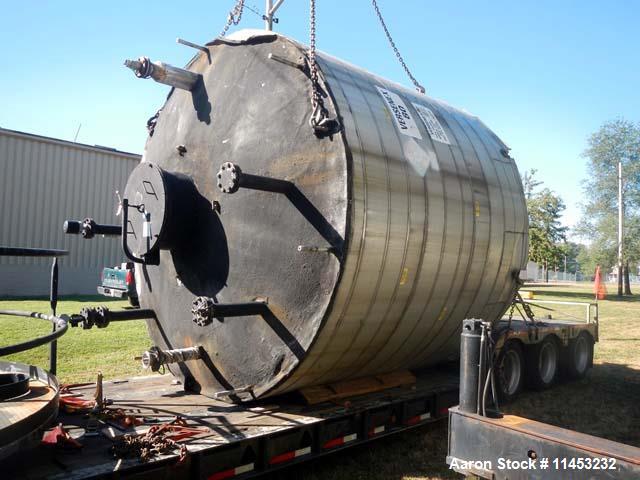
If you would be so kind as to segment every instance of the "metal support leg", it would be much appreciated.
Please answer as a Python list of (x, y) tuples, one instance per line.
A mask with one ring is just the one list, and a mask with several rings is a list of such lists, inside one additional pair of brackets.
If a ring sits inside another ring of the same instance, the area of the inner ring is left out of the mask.
[[(56, 316), (56, 312), (58, 297), (58, 270), (57, 257), (54, 256), (52, 264), (50, 282), (50, 303), (52, 316)], [(57, 340), (53, 340), (50, 344), (49, 363), (49, 372), (54, 375), (56, 375), (57, 367)], [(57, 326), (54, 322), (52, 329), (52, 332), (56, 332)]]

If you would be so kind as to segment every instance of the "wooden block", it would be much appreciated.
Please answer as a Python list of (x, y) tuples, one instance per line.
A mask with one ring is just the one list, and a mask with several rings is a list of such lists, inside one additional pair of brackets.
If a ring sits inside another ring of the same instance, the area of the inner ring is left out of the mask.
[(412, 385), (416, 382), (416, 378), (409, 370), (401, 370), (395, 372), (357, 379), (338, 382), (331, 384), (307, 387), (300, 390), (301, 394), (309, 405), (313, 405), (329, 401), (334, 401), (346, 398), (380, 391), (391, 388), (408, 385)]

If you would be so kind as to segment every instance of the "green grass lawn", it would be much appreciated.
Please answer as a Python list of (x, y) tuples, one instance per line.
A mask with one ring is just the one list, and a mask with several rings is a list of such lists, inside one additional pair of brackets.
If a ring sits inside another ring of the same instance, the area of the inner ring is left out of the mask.
[[(525, 393), (513, 404), (502, 408), (506, 412), (626, 443), (640, 446), (640, 294), (620, 299), (610, 294), (607, 299), (600, 302), (600, 341), (595, 347), (595, 367), (585, 379), (558, 386), (546, 392)], [(446, 422), (424, 427), (352, 449), (278, 473), (274, 478), (311, 480), (322, 479), (390, 479), (423, 480), (461, 477), (449, 471), (445, 463), (447, 437)], [(59, 340), (59, 378), (65, 382), (92, 381), (98, 371), (102, 371), (107, 379), (143, 374), (138, 362), (133, 359), (150, 345), (144, 321), (113, 323), (109, 328), (88, 330), (72, 329)], [(50, 325), (42, 320), (0, 317), (0, 344), (7, 344), (48, 332)], [(535, 300), (593, 301), (592, 285), (551, 286), (537, 285), (526, 288), (534, 291)], [(104, 304), (113, 309), (125, 307), (126, 302), (108, 300), (102, 297), (62, 299), (59, 305), (59, 313), (78, 312), (83, 306)], [(32, 300), (2, 300), (0, 308), (48, 311), (48, 302)], [(9, 358), (44, 366), (48, 365), (48, 346), (33, 351), (15, 355)], [(582, 310), (574, 307), (558, 307), (562, 313), (552, 312), (553, 316), (569, 318), (583, 316)], [(536, 309), (536, 315), (549, 314), (546, 310)]]
[[(513, 404), (504, 409), (507, 413), (511, 413), (640, 447), (640, 295), (619, 298), (615, 295), (608, 294), (605, 300), (599, 301), (600, 341), (595, 347), (593, 369), (585, 379), (557, 386), (545, 392), (526, 392)], [(592, 285), (578, 286), (538, 286), (526, 289), (534, 291), (535, 299), (548, 300), (593, 301)], [(572, 315), (579, 315), (574, 311), (567, 312)], [(565, 310), (571, 307), (558, 307)], [(537, 314), (543, 312), (537, 308)]]
[[(58, 377), (61, 382), (68, 383), (95, 381), (97, 372), (102, 370), (105, 380), (143, 374), (140, 362), (133, 359), (150, 346), (145, 321), (141, 321), (114, 322), (104, 329), (93, 328), (89, 330), (70, 327), (68, 332), (58, 340)], [(46, 334), (51, 331), (51, 323), (36, 319), (0, 316), (0, 345), (15, 343)], [(95, 295), (94, 297), (82, 297), (62, 298), (58, 303), (57, 314), (65, 314), (78, 313), (82, 307), (104, 305), (113, 310), (121, 309), (129, 305), (127, 301), (113, 300)], [(50, 309), (48, 300), (16, 299), (14, 300), (0, 300), (0, 309), (26, 310), (48, 313)], [(2, 359), (34, 364), (48, 368), (49, 345), (32, 350), (8, 356)]]

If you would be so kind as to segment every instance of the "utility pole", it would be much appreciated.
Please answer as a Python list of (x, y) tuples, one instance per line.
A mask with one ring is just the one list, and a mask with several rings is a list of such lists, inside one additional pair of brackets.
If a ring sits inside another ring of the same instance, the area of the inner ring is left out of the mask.
[(564, 258), (564, 281), (566, 281), (567, 277), (567, 256), (565, 253)]
[(618, 162), (618, 267), (617, 271), (618, 289), (618, 296), (623, 296), (623, 209), (623, 194), (622, 171), (622, 159), (620, 158)]

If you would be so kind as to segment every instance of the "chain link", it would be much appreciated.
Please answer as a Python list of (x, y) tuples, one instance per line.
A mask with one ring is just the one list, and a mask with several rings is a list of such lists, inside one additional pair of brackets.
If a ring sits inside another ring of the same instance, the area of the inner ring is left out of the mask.
[(408, 76), (418, 91), (423, 94), (425, 93), (425, 89), (416, 79), (412, 74), (405, 62), (394, 41), (390, 33), (384, 20), (381, 12), (379, 8), (376, 0), (372, 0), (372, 4), (374, 8), (381, 25), (392, 48), (398, 60)]
[(182, 464), (186, 458), (188, 451), (185, 445), (177, 443), (177, 441), (170, 438), (171, 427), (175, 426), (182, 427), (187, 425), (184, 419), (177, 417), (173, 421), (160, 425), (153, 426), (144, 434), (126, 434), (120, 437), (116, 437), (110, 451), (117, 458), (138, 458), (143, 462), (149, 462), (154, 456), (168, 454), (175, 450), (179, 452), (178, 464)]
[(224, 37), (232, 25), (237, 25), (240, 23), (244, 9), (245, 0), (237, 0), (235, 5), (228, 15), (227, 22), (223, 29), (219, 35), (219, 37)]
[(524, 301), (520, 293), (521, 292), (516, 292), (516, 295), (514, 301), (514, 306), (516, 302), (517, 303), (521, 304), (525, 313), (529, 320), (533, 323), (535, 323), (535, 317), (533, 311), (528, 303)]
[(515, 309), (516, 303), (515, 305), (515, 301), (511, 304), (508, 317), (508, 324), (510, 328), (510, 324), (511, 325)]
[(315, 0), (310, 0), (310, 22), (309, 61), (309, 69), (311, 85), (311, 98), (312, 114), (309, 120), (310, 126), (315, 130), (322, 124), (327, 121), (327, 113), (323, 103), (323, 100), (319, 90), (318, 83), (319, 77), (316, 56), (316, 4)]
[(311, 84), (311, 101), (312, 113), (309, 119), (309, 123), (317, 135), (330, 135), (340, 130), (340, 126), (337, 120), (329, 118), (329, 113), (325, 107), (322, 94), (319, 85), (319, 71), (317, 63), (316, 50), (316, 0), (310, 0), (310, 32), (308, 58), (309, 64), (309, 73)]

